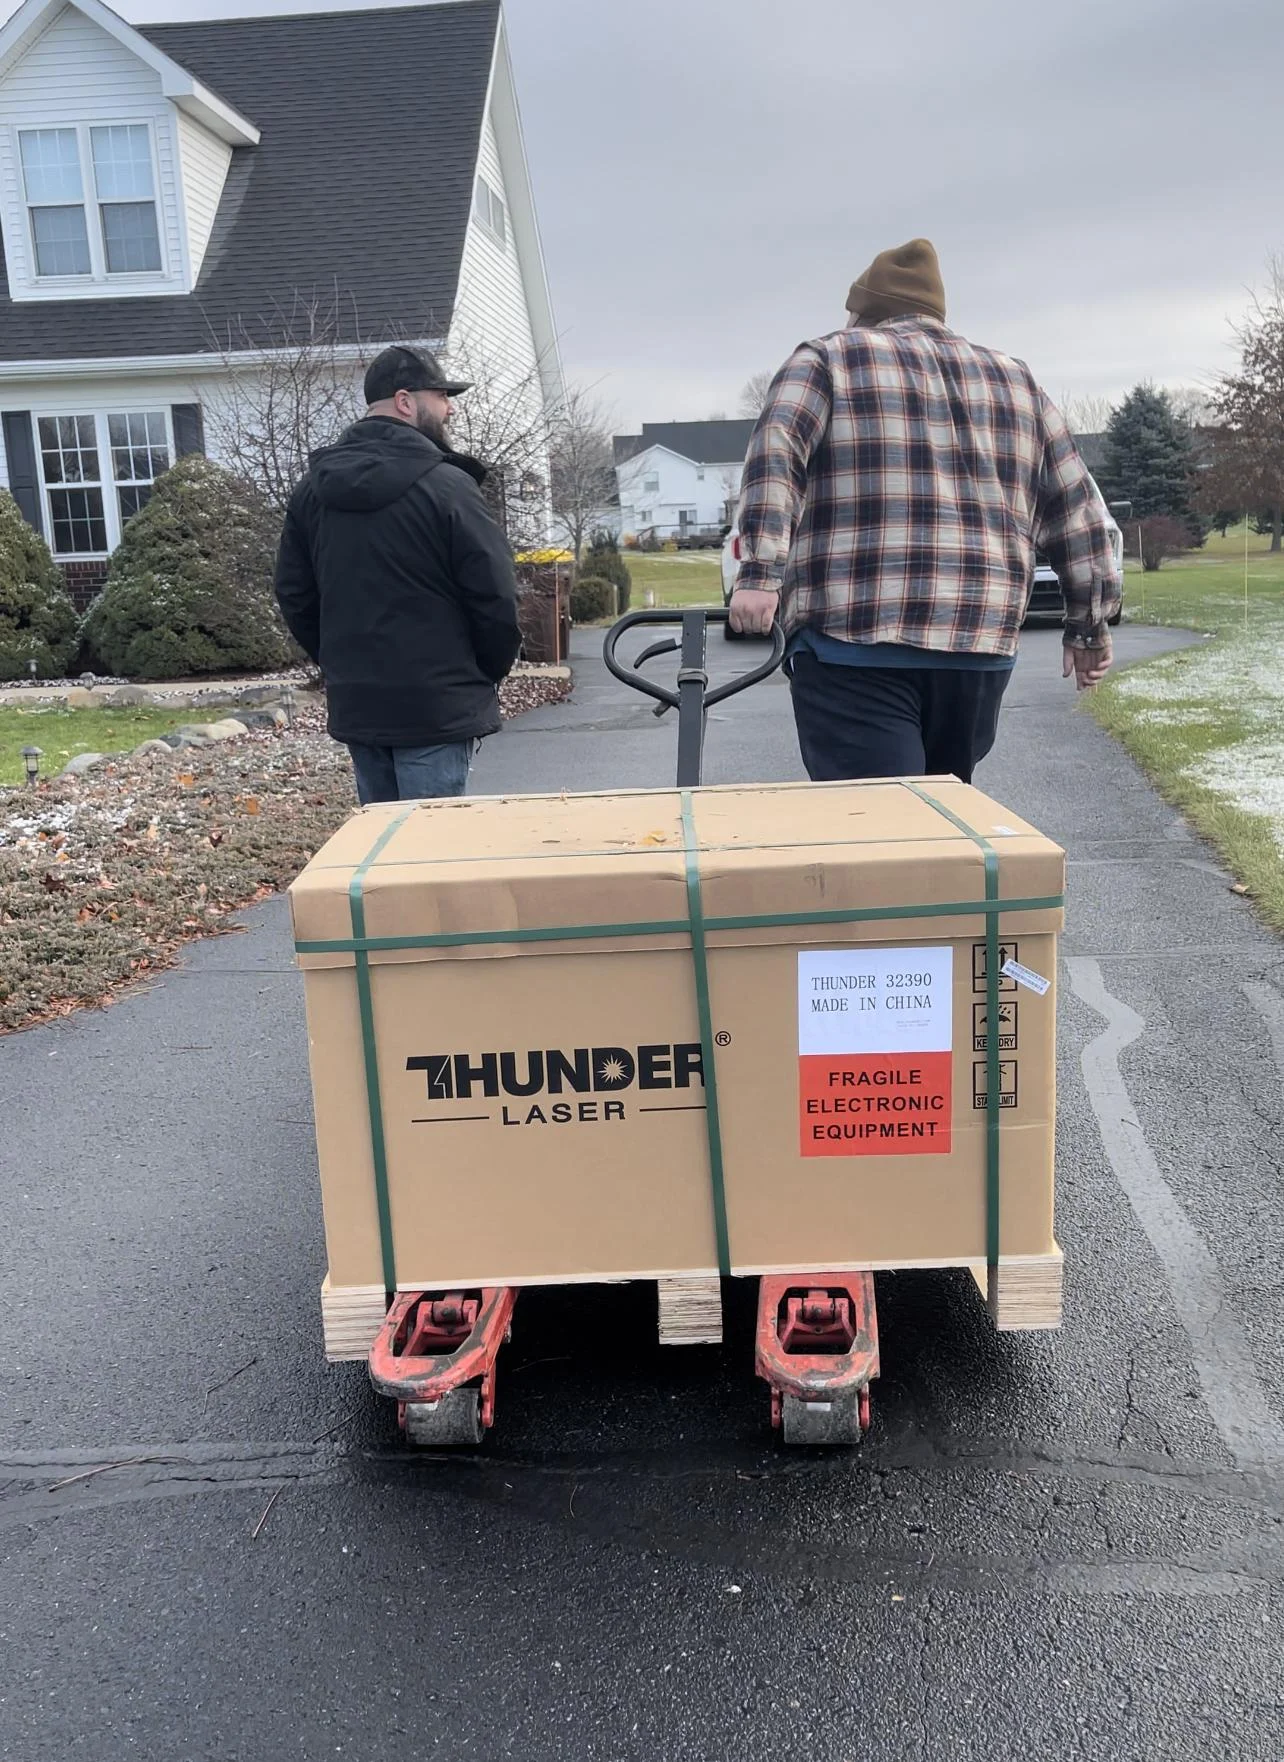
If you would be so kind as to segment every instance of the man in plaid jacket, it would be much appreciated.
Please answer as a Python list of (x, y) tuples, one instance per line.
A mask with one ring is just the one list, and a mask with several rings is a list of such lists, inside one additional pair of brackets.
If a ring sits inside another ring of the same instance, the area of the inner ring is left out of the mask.
[(795, 717), (804, 764), (813, 780), (951, 773), (967, 781), (992, 745), (1033, 577), (1036, 550), (1045, 553), (1060, 577), (1066, 604), (1063, 671), (1081, 689), (1097, 684), (1112, 663), (1108, 622), (1122, 603), (1106, 510), (1061, 416), (1023, 363), (969, 343), (946, 328), (944, 293), (934, 248), (921, 238), (880, 255), (848, 292), (848, 327), (800, 346), (777, 374), (752, 437), (743, 476), (738, 521), (742, 561), (731, 603), (731, 626), (744, 633), (767, 634), (778, 615), (784, 625)]

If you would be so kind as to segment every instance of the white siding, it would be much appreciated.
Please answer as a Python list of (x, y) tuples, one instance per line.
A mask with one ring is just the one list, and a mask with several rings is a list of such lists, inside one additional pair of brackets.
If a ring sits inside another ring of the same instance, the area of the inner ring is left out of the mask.
[[(522, 267), (519, 257), (493, 121), (488, 107), (480, 149), (478, 172), (506, 204), (505, 238), (502, 245), (489, 228), (470, 218), (461, 265), (461, 273), (449, 343), (451, 357), (466, 376), (487, 382), (486, 398), (497, 405), (507, 393), (520, 396), (525, 409), (514, 421), (514, 426), (536, 426), (543, 396)], [(547, 534), (549, 515), (546, 504), (534, 511), (529, 504), (513, 508), (519, 526), (530, 524), (533, 515)], [(546, 454), (533, 463), (538, 475), (547, 483), (548, 471)]]
[[(723, 523), (726, 502), (737, 499), (743, 463), (739, 461), (701, 465), (657, 444), (617, 467), (621, 530), (626, 533), (655, 529), (660, 537), (676, 536), (681, 530), (680, 510), (694, 510), (694, 527), (715, 528)], [(657, 487), (649, 491), (643, 487), (647, 479), (657, 479)]]
[(33, 286), (17, 139), (18, 128), (108, 122), (150, 122), (155, 141), (160, 231), (169, 284), (157, 276), (112, 277), (109, 282), (75, 285), (75, 297), (92, 298), (182, 290), (186, 285), (184, 244), (175, 141), (175, 112), (162, 94), (160, 76), (82, 14), (68, 7), (58, 15), (3, 81), (0, 104), (5, 126), (0, 131), (0, 190), (11, 295), (15, 300), (68, 299), (68, 284)]
[[(468, 226), (451, 340), (466, 348), (485, 347), (515, 380), (525, 380), (536, 366), (536, 353), (524, 284), (511, 222), (507, 222), (505, 242), (501, 245), (491, 231), (472, 217)], [(508, 196), (503, 177), (493, 123), (488, 110), (481, 143), (478, 172), (508, 206)]]
[(186, 216), (191, 279), (195, 284), (208, 245), (231, 157), (231, 148), (182, 112), (176, 112), (180, 152), (182, 183)]

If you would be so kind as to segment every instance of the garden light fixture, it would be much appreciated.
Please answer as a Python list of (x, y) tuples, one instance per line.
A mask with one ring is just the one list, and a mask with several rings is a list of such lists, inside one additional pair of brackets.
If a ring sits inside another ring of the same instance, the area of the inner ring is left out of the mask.
[(38, 779), (40, 760), (43, 755), (39, 747), (32, 745), (27, 745), (20, 750), (24, 763), (28, 787), (33, 787)]

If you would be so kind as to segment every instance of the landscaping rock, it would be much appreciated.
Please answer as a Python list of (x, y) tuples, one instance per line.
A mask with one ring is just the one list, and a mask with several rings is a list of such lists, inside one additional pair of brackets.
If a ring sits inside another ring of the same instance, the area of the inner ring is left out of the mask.
[(158, 738), (145, 741), (133, 750), (132, 756), (136, 758), (157, 757), (172, 758), (175, 749), (166, 741)]
[(86, 710), (101, 708), (104, 701), (103, 697), (90, 688), (78, 686), (70, 689), (63, 695), (63, 700), (69, 709)]
[(288, 719), (285, 711), (280, 708), (243, 709), (236, 719), (244, 724), (249, 729), (285, 729), (288, 725)]
[(199, 743), (218, 742), (236, 738), (244, 735), (249, 731), (243, 721), (228, 718), (213, 722), (198, 724), (186, 724), (179, 727), (177, 734)]
[(101, 753), (87, 752), (74, 756), (60, 775), (65, 778), (72, 778), (82, 776), (106, 760), (107, 756)]

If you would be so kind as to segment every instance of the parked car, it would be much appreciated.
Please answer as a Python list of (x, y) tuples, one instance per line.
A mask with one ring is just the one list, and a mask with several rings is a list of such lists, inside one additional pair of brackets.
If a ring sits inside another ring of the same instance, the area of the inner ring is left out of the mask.
[[(1047, 621), (1061, 623), (1065, 614), (1064, 600), (1058, 574), (1042, 553), (1038, 553), (1030, 596), (1023, 621), (1023, 627)], [(1112, 507), (1107, 513), (1117, 572), (1122, 583), (1124, 550), (1122, 532)], [(1109, 621), (1112, 626), (1120, 624), (1122, 609)]]

